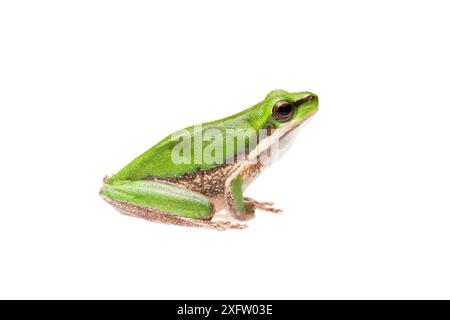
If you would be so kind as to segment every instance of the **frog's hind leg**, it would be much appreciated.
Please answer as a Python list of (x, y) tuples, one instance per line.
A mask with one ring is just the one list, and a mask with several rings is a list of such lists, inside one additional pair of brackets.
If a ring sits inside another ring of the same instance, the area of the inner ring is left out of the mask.
[(222, 231), (230, 229), (244, 229), (248, 226), (241, 224), (236, 224), (225, 221), (211, 221), (211, 218), (206, 218), (198, 219), (179, 216), (167, 213), (157, 209), (141, 207), (136, 205), (120, 201), (117, 201), (103, 196), (104, 200), (111, 204), (114, 207), (122, 214), (130, 216), (144, 219), (149, 221), (180, 226), (209, 229), (212, 229)]

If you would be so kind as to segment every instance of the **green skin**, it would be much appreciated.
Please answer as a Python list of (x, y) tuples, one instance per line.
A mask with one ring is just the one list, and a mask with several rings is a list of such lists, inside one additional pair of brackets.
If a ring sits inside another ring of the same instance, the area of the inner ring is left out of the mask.
[[(172, 161), (172, 150), (180, 142), (172, 139), (175, 133), (156, 144), (134, 160), (113, 176), (105, 179), (105, 183), (100, 193), (102, 197), (125, 214), (147, 218), (151, 220), (189, 226), (210, 227), (218, 229), (238, 228), (243, 226), (229, 223), (214, 223), (210, 222), (215, 213), (224, 208), (233, 219), (246, 220), (252, 217), (256, 208), (276, 212), (268, 203), (262, 203), (243, 197), (243, 191), (261, 170), (261, 166), (248, 165), (248, 155), (258, 156), (248, 144), (244, 147), (246, 156), (241, 158), (223, 175), (213, 175), (223, 168), (223, 163), (242, 154), (244, 150), (223, 144), (223, 160), (219, 163), (207, 163), (202, 159), (188, 163), (177, 164)], [(284, 134), (293, 131), (318, 110), (318, 97), (310, 92), (289, 93), (282, 90), (276, 90), (269, 93), (263, 101), (235, 115), (219, 120), (202, 124), (202, 130), (195, 130), (194, 125), (179, 132), (191, 134), (191, 146), (193, 150), (196, 136), (201, 135), (207, 130), (214, 129), (221, 134), (225, 142), (228, 129), (236, 129), (238, 133), (236, 139), (250, 131), (268, 128), (283, 133), (279, 141), (283, 142)], [(282, 100), (286, 100), (294, 105), (292, 114), (288, 120), (279, 121), (274, 114), (274, 106)], [(191, 186), (192, 177), (200, 173), (211, 183), (212, 178), (215, 185), (224, 186), (211, 193), (207, 186)], [(194, 160), (195, 151), (192, 151), (192, 160)], [(203, 141), (204, 148), (209, 141)], [(257, 168), (258, 172), (251, 174)], [(157, 218), (153, 213), (157, 212)]]

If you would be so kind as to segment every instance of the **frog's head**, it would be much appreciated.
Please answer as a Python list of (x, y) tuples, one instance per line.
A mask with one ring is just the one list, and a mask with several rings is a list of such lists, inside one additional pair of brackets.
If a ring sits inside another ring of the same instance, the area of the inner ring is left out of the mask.
[(260, 148), (256, 149), (255, 155), (267, 149), (275, 144), (278, 145), (279, 152), (276, 158), (283, 155), (290, 148), (298, 130), (304, 122), (318, 111), (318, 96), (310, 92), (302, 92), (290, 93), (283, 90), (274, 90), (269, 93), (264, 100), (252, 108), (256, 113), (252, 115), (258, 122), (255, 127), (266, 130), (266, 138), (259, 141)]
[(261, 104), (265, 117), (264, 129), (265, 128), (269, 130), (280, 129), (280, 134), (283, 135), (297, 128), (306, 120), (317, 112), (318, 108), (318, 96), (310, 92), (298, 92), (292, 93), (282, 90), (274, 90), (269, 93)]

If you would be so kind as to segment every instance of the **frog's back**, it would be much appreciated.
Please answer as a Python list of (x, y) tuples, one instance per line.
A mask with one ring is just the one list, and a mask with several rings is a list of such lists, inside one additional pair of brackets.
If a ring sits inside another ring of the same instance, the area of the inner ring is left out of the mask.
[[(164, 179), (178, 177), (184, 174), (195, 172), (199, 170), (209, 170), (214, 169), (226, 163), (227, 159), (235, 155), (234, 146), (231, 150), (226, 143), (231, 134), (235, 135), (235, 129), (244, 130), (254, 130), (261, 125), (261, 114), (258, 113), (259, 109), (257, 104), (247, 110), (227, 118), (203, 124), (200, 126), (193, 126), (179, 131), (165, 138), (142, 154), (109, 179), (108, 183), (129, 180), (140, 180), (148, 178), (153, 178)], [(205, 141), (203, 138), (206, 131), (221, 136), (223, 149), (221, 160), (213, 163), (204, 161), (202, 154), (206, 146), (212, 141)], [(189, 160), (181, 163), (173, 160), (173, 149), (181, 143), (182, 139), (189, 142), (188, 147), (182, 150), (191, 154), (183, 160)], [(202, 141), (202, 150), (196, 150), (196, 141)], [(201, 156), (195, 152), (200, 152)]]

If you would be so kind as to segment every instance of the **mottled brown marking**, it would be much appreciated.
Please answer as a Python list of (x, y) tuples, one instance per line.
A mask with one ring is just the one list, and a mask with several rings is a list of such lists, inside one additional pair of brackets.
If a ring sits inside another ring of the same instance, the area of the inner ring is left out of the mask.
[(261, 162), (257, 161), (258, 162), (251, 163), (244, 165), (239, 174), (240, 174), (244, 182), (244, 186), (246, 187), (252, 182), (260, 175), (264, 168), (264, 167)]
[[(187, 173), (179, 177), (175, 177), (163, 179), (162, 180), (182, 186), (190, 190), (200, 193), (209, 198), (215, 198), (223, 196), (225, 188), (225, 181), (235, 166), (237, 164), (226, 164), (216, 168), (208, 170), (201, 170), (191, 173)], [(149, 177), (144, 180), (157, 180), (156, 178)]]

